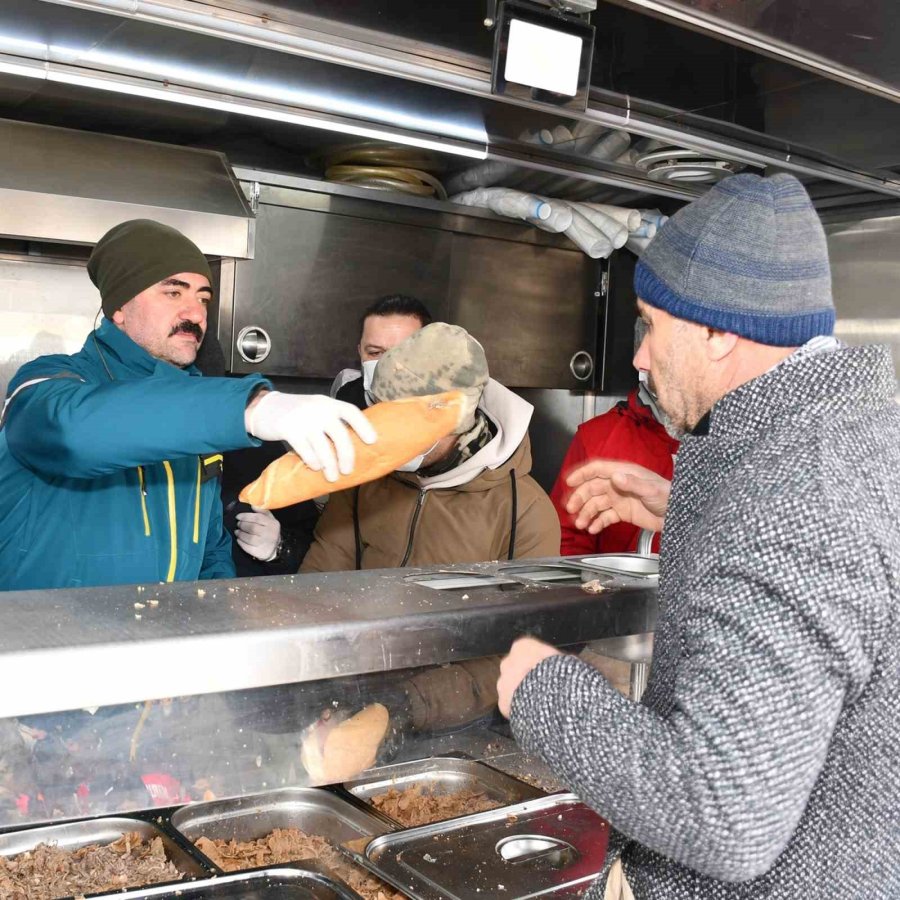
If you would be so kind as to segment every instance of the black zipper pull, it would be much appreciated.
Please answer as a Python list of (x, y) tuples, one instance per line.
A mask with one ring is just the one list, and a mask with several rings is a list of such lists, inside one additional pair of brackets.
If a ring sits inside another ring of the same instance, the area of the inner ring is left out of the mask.
[(418, 497), (416, 505), (410, 525), (407, 548), (400, 566), (401, 568), (406, 566), (411, 555), (416, 527), (420, 514), (426, 498), (426, 490), (421, 490)]

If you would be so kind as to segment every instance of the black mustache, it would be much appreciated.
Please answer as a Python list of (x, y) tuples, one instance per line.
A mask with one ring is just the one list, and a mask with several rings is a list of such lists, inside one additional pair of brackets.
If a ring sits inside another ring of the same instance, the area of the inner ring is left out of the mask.
[(169, 336), (174, 336), (180, 333), (193, 334), (196, 338), (199, 344), (202, 340), (204, 335), (203, 329), (196, 323), (185, 320), (180, 323), (173, 328)]

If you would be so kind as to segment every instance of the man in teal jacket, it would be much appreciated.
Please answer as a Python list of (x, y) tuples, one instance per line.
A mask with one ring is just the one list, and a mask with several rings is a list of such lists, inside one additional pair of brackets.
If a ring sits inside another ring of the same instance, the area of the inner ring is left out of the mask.
[(223, 526), (219, 481), (222, 451), (259, 445), (260, 440), (286, 440), (314, 469), (323, 469), (330, 480), (353, 469), (353, 453), (345, 423), (370, 443), (376, 435), (356, 407), (326, 397), (283, 394), (258, 375), (239, 379), (202, 378), (193, 363), (206, 330), (208, 304), (212, 302), (211, 273), (202, 252), (178, 231), (148, 220), (135, 220), (115, 227), (100, 240), (89, 261), (88, 272), (101, 294), (104, 319), (77, 354), (44, 356), (23, 366), (11, 382), (0, 425), (0, 590), (66, 587), (232, 577), (231, 538)]

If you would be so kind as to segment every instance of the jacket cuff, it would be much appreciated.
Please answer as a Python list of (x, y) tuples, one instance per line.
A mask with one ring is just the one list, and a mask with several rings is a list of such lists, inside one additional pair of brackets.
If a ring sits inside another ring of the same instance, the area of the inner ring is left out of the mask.
[(565, 779), (572, 756), (579, 755), (578, 737), (582, 736), (587, 720), (596, 727), (598, 717), (602, 717), (605, 711), (610, 714), (609, 729), (614, 729), (614, 705), (623, 699), (598, 671), (575, 656), (564, 654), (546, 658), (527, 674), (514, 693), (511, 706), (510, 722), (515, 739), (524, 750), (540, 755), (555, 771), (558, 777)]
[(242, 400), (237, 411), (237, 415), (232, 426), (234, 431), (233, 436), (234, 440), (242, 442), (233, 446), (256, 447), (260, 446), (263, 442), (247, 432), (245, 419), (246, 407), (260, 390), (274, 391), (275, 389), (270, 381), (259, 375), (249, 375), (233, 380), (237, 394)]
[(517, 743), (525, 750), (538, 753), (542, 756), (547, 743), (546, 736), (553, 729), (557, 712), (556, 697), (574, 658), (570, 656), (561, 655), (545, 658), (527, 674), (513, 694), (510, 712), (510, 724)]

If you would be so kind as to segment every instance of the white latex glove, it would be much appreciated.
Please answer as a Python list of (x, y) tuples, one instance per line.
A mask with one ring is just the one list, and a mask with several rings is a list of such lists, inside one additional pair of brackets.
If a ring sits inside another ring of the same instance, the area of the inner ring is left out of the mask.
[(235, 538), (239, 546), (252, 557), (264, 562), (272, 561), (277, 554), (280, 541), (281, 525), (277, 518), (268, 510), (261, 507), (251, 506), (252, 512), (239, 513), (236, 517), (237, 521), (235, 532)]
[(375, 430), (359, 409), (351, 404), (321, 395), (298, 395), (280, 392), (267, 392), (251, 402), (245, 413), (245, 423), (248, 433), (262, 440), (287, 442), (311, 470), (323, 471), (327, 481), (336, 481), (339, 474), (351, 474), (354, 466), (354, 451), (347, 428), (351, 427), (366, 444), (374, 443), (377, 437)]

